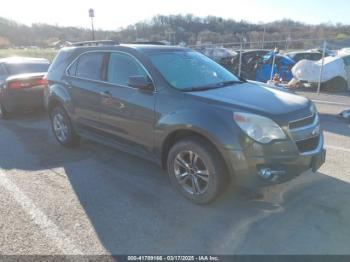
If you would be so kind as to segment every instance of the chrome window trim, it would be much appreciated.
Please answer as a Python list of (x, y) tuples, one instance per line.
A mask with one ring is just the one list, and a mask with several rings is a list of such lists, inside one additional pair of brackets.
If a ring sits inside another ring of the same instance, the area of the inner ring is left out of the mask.
[(129, 53), (123, 51), (115, 50), (90, 50), (92, 51), (87, 51), (80, 54), (68, 65), (65, 71), (65, 76), (83, 80), (94, 81), (92, 82), (107, 84), (118, 87), (124, 87), (132, 89), (137, 89), (135, 88), (130, 86), (124, 85), (120, 85), (112, 83), (107, 81), (97, 80), (69, 75), (68, 71), (73, 64), (82, 56), (86, 54), (93, 53), (119, 53), (127, 55), (134, 59), (141, 67), (144, 70), (151, 81), (153, 86), (153, 93), (156, 93), (157, 91), (154, 81), (150, 73), (149, 72), (141, 62), (133, 55)]

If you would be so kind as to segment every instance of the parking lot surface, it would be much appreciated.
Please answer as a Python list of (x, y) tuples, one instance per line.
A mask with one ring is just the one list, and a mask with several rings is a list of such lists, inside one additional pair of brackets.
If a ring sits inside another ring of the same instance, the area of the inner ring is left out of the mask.
[(0, 254), (7, 254), (144, 254), (349, 254), (350, 232), (350, 123), (335, 116), (350, 104), (350, 97), (302, 93), (316, 100), (321, 117), (327, 151), (327, 162), (316, 174), (306, 173), (289, 183), (266, 189), (264, 199), (252, 199), (231, 189), (211, 205), (197, 206), (186, 200), (171, 187), (165, 172), (155, 165), (139, 158), (84, 140), (79, 148), (71, 150), (61, 147), (52, 136), (48, 120), (44, 113), (19, 115), (10, 120), (0, 122)]

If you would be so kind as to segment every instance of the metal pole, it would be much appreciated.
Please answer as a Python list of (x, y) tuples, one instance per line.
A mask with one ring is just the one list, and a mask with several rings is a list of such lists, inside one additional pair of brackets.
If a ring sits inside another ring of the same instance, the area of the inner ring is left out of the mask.
[(241, 77), (241, 71), (242, 57), (242, 43), (241, 41), (240, 47), (239, 62), (239, 67), (238, 76)]
[(263, 38), (262, 41), (262, 49), (264, 49), (265, 36), (266, 30), (266, 25), (264, 24)]
[(95, 38), (94, 26), (93, 21), (93, 17), (91, 17), (91, 21), (92, 33), (92, 39), (94, 42)]
[(277, 52), (276, 47), (273, 52), (273, 58), (271, 70), (270, 80), (274, 79), (273, 78), (274, 68), (275, 64), (276, 52)]
[(95, 16), (94, 11), (95, 10), (91, 8), (87, 11), (89, 12), (89, 16), (91, 19), (92, 35), (92, 39), (94, 42), (95, 38), (95, 34), (94, 29), (93, 19)]
[(321, 93), (320, 92), (321, 86), (321, 82), (323, 77), (324, 63), (325, 58), (326, 46), (326, 41), (324, 41), (323, 49), (322, 58), (322, 62), (320, 71), (319, 84), (318, 82), (317, 94)]

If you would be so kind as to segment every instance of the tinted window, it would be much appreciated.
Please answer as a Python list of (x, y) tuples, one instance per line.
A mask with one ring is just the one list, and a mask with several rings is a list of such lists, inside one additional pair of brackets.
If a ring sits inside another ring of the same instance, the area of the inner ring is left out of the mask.
[(79, 59), (76, 70), (76, 76), (78, 77), (95, 80), (102, 80), (102, 69), (104, 54), (102, 53), (90, 53), (82, 55)]
[(347, 56), (343, 58), (344, 62), (346, 66), (350, 66), (350, 56)]
[(72, 76), (76, 76), (76, 71), (78, 62), (76, 60), (68, 69), (68, 75)]
[(322, 59), (322, 54), (315, 53), (312, 55), (312, 59), (314, 60), (318, 60)]
[(134, 76), (142, 76), (147, 77), (146, 73), (139, 63), (132, 57), (126, 54), (120, 53), (111, 53), (109, 61), (107, 77), (108, 82), (116, 84), (121, 85), (127, 86), (128, 84), (129, 77)]
[(298, 54), (295, 55), (291, 57), (295, 62), (301, 61), (300, 60), (302, 59), (302, 55)]
[(177, 52), (172, 52), (150, 53), (149, 56), (152, 62), (158, 70), (169, 83), (176, 88), (182, 90), (187, 90), (210, 85), (214, 85), (222, 82), (231, 81), (238, 81), (240, 80), (227, 70), (207, 57), (199, 53), (191, 51), (175, 51)]
[(7, 71), (8, 71), (10, 75), (18, 74), (31, 73), (43, 72), (47, 72), (49, 65), (48, 63), (8, 63), (10, 64), (6, 64)]
[(7, 71), (5, 67), (3, 66), (5, 65), (0, 64), (0, 75), (7, 75)]

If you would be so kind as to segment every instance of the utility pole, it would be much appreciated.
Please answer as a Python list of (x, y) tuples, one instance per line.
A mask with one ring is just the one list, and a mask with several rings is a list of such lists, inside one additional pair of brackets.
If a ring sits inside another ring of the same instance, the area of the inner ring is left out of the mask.
[(264, 49), (264, 46), (265, 42), (264, 44), (265, 40), (266, 28), (266, 24), (264, 24), (263, 38), (262, 41), (262, 49)]
[(273, 57), (271, 69), (270, 80), (273, 80), (274, 74), (275, 63), (276, 61), (276, 56), (278, 52), (277, 46), (276, 46), (273, 52)]
[(95, 16), (94, 13), (94, 9), (90, 8), (89, 11), (89, 16), (91, 19), (92, 36), (92, 38), (93, 42), (95, 39), (94, 25), (93, 20)]
[(323, 78), (324, 68), (325, 54), (327, 45), (326, 41), (324, 41), (323, 46), (322, 59), (320, 71), (318, 86), (317, 90), (317, 94), (320, 94), (321, 84)]

